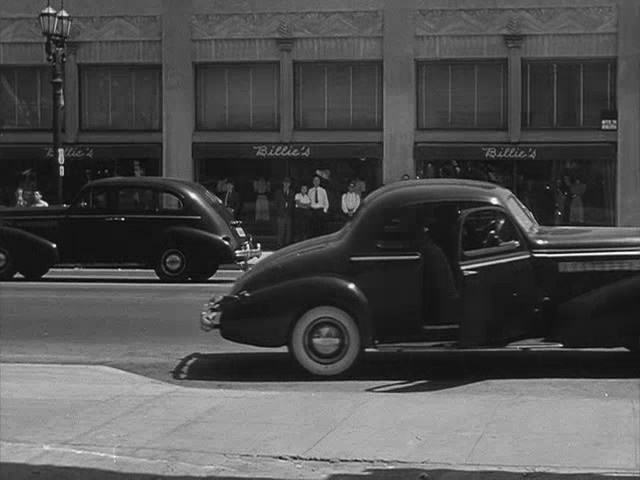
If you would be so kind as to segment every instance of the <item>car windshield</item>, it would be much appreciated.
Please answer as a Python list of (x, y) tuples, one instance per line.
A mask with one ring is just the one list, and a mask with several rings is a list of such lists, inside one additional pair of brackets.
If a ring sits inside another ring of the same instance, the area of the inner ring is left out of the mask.
[(539, 224), (532, 213), (516, 196), (512, 194), (506, 200), (507, 207), (516, 219), (519, 224), (528, 232), (534, 232), (538, 230)]

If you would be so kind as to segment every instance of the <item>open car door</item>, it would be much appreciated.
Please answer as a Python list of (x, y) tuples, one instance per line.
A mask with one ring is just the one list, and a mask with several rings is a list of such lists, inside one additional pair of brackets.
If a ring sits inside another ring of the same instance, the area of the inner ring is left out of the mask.
[(534, 323), (535, 310), (539, 302), (539, 296), (531, 254), (520, 232), (505, 210), (498, 207), (483, 207), (463, 211), (459, 223), (459, 264), (462, 276), (463, 317), (461, 324), (461, 346), (473, 347), (502, 345), (511, 341), (532, 337), (537, 329)]

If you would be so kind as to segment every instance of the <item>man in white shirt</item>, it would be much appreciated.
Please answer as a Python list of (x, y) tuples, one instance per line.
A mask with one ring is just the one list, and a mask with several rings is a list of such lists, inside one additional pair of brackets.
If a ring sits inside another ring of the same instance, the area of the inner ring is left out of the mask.
[(325, 230), (325, 220), (329, 207), (329, 202), (326, 190), (320, 186), (320, 177), (316, 175), (313, 179), (313, 186), (308, 193), (311, 200), (312, 222), (312, 236), (322, 235)]
[(348, 217), (352, 217), (360, 206), (360, 196), (355, 190), (356, 186), (354, 182), (350, 182), (348, 186), (348, 191), (342, 195), (342, 200), (341, 204), (342, 212)]

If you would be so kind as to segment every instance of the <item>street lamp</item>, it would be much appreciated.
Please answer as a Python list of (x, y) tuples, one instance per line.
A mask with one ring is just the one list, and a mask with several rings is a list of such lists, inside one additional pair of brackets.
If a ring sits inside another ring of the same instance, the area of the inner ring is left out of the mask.
[(48, 0), (47, 7), (40, 12), (39, 19), (42, 33), (46, 40), (45, 49), (48, 61), (52, 66), (52, 72), (51, 83), (53, 87), (53, 117), (52, 122), (54, 158), (58, 159), (58, 201), (63, 204), (64, 154), (62, 144), (62, 130), (61, 113), (63, 106), (63, 80), (62, 69), (66, 59), (65, 54), (65, 43), (70, 33), (72, 20), (70, 15), (64, 10), (64, 2), (63, 0), (59, 12), (50, 6), (50, 0)]

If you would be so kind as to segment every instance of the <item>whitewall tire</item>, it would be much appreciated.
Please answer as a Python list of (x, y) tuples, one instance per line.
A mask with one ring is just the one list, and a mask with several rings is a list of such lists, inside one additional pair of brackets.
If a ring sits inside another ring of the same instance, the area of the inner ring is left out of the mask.
[(346, 312), (336, 307), (330, 306), (319, 306), (308, 311), (299, 318), (292, 331), (289, 346), (289, 350), (296, 363), (311, 374), (326, 377), (339, 375), (345, 373), (355, 365), (360, 356), (362, 344), (358, 327), (354, 319)]

